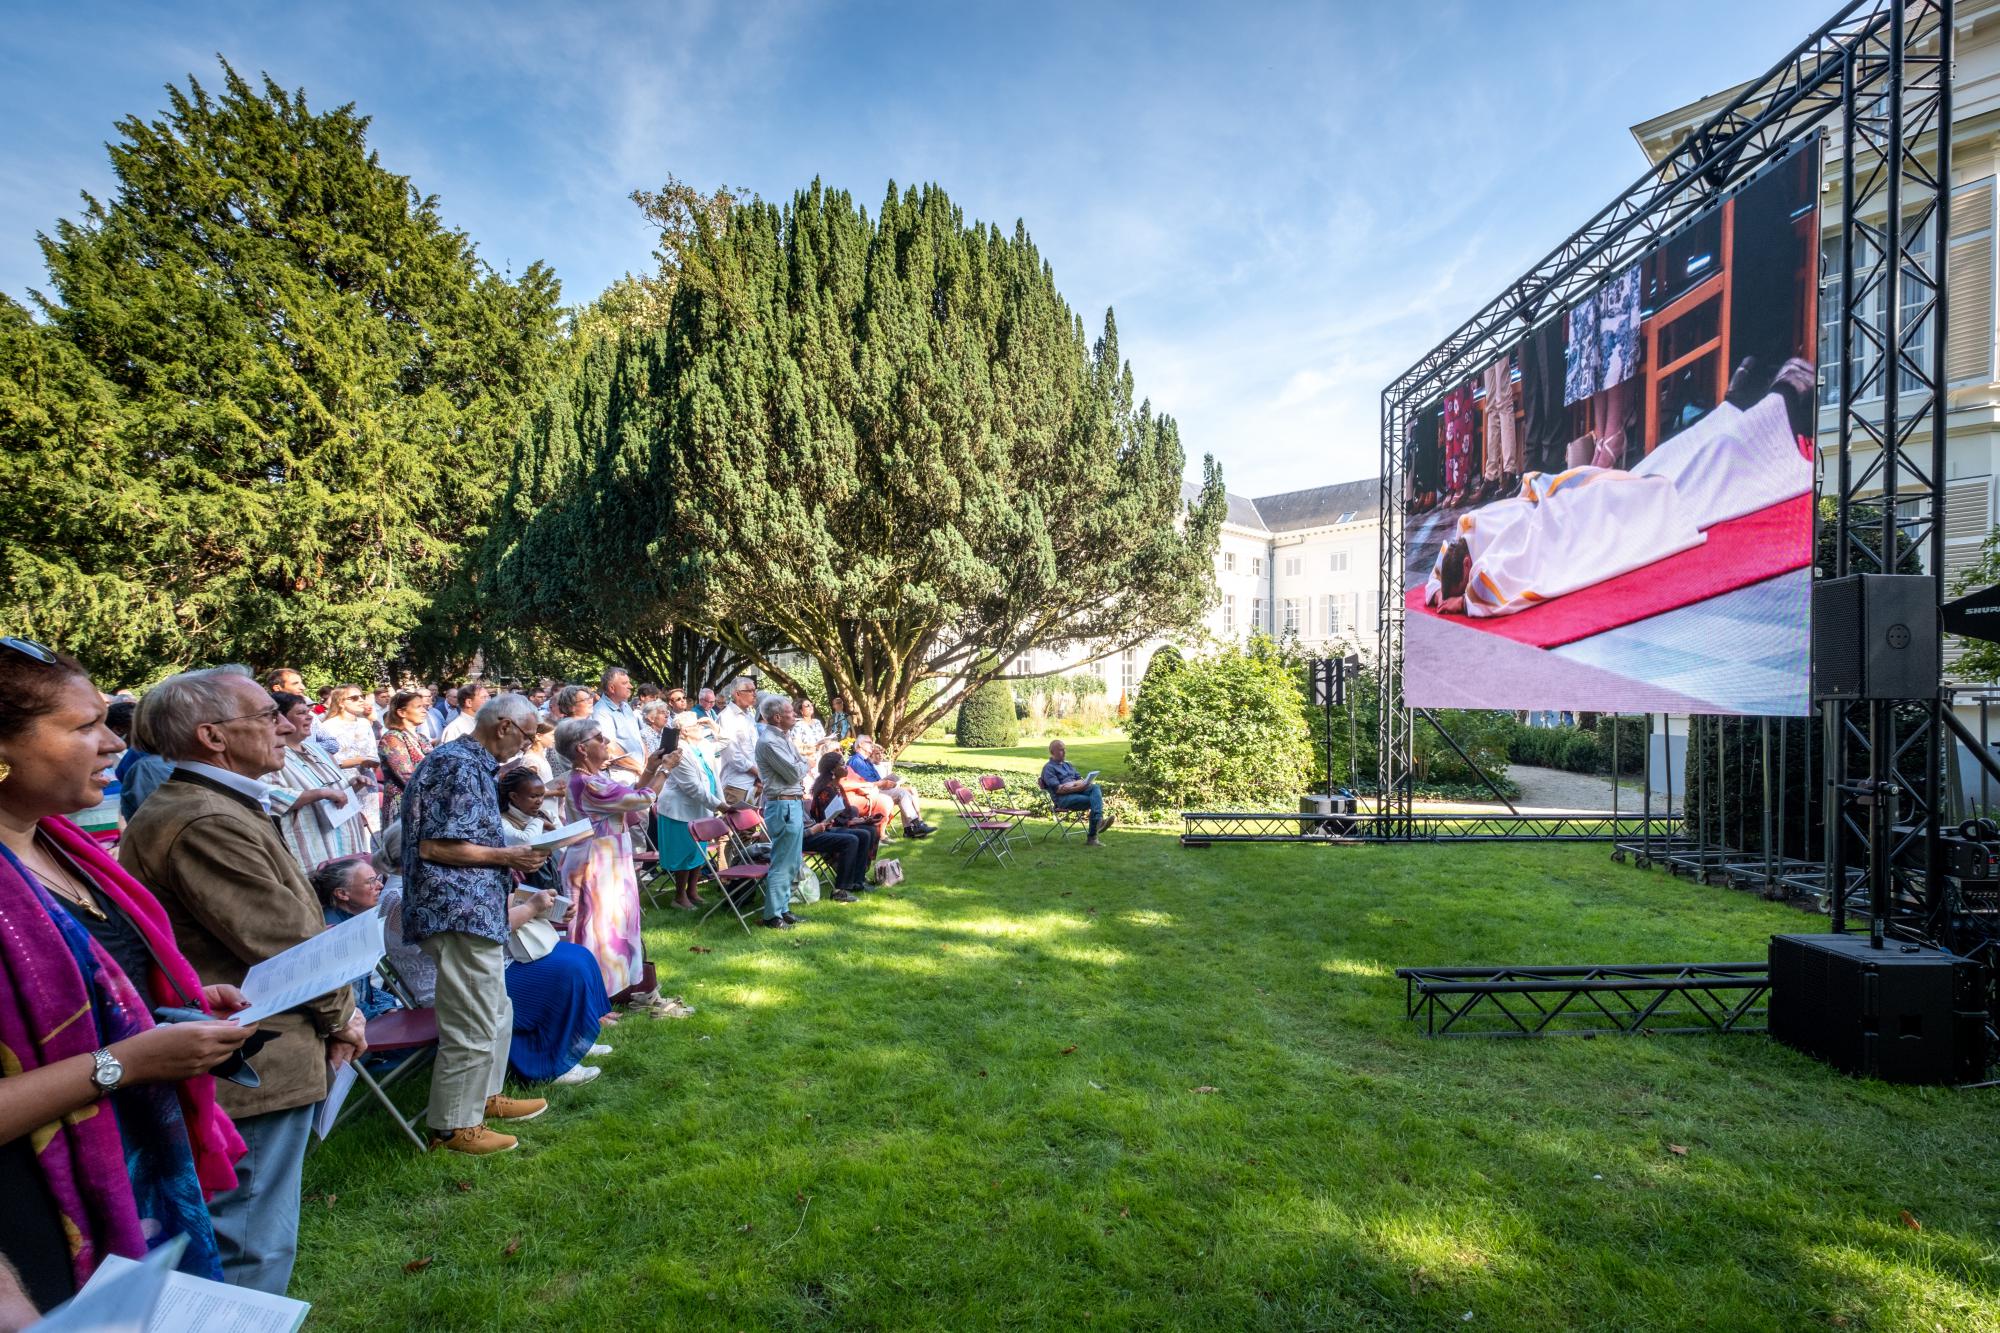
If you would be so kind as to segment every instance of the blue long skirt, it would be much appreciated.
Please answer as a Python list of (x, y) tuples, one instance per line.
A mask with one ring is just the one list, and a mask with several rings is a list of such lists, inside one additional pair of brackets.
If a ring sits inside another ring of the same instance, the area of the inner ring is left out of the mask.
[(509, 962), (504, 971), (505, 984), (513, 1006), (513, 1034), (508, 1064), (516, 1077), (529, 1083), (554, 1079), (578, 1064), (597, 1040), (601, 1018), (611, 1010), (598, 960), (586, 947), (566, 941), (558, 941), (550, 953), (532, 963)]
[(682, 871), (699, 869), (707, 862), (703, 847), (692, 836), (687, 822), (673, 819), (661, 815), (656, 818), (657, 831), (656, 844), (659, 857), (658, 870), (663, 871)]

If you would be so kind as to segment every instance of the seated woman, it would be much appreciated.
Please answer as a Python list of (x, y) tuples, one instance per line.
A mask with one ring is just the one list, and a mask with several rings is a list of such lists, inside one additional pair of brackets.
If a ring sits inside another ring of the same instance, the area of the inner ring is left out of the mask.
[(867, 876), (880, 845), (880, 828), (851, 809), (841, 785), (846, 776), (846, 766), (838, 751), (821, 756), (807, 803), (807, 825), (804, 832), (803, 851), (826, 857), (835, 868), (836, 885), (830, 896), (837, 902), (851, 902), (869, 887)]
[(590, 1082), (599, 1076), (602, 1069), (581, 1063), (585, 1057), (610, 1055), (612, 1047), (598, 1043), (600, 1027), (611, 1011), (596, 958), (582, 946), (557, 938), (549, 917), (560, 899), (545, 888), (517, 896), (507, 912), (510, 932), (504, 978), (513, 1009), (513, 1036), (509, 1054), (509, 1068), (518, 1080), (572, 1086)]
[[(326, 923), (333, 926), (377, 906), (384, 886), (383, 878), (369, 859), (355, 857), (322, 865), (311, 873), (309, 880), (323, 907)], [(374, 972), (350, 981), (354, 990), (356, 1006), (367, 1019), (400, 1007), (395, 997), (379, 984)]]
[(285, 756), (283, 768), (268, 778), (271, 811), (285, 844), (308, 876), (324, 862), (367, 855), (374, 842), (366, 821), (358, 814), (337, 826), (330, 824), (316, 805), (358, 798), (368, 780), (361, 774), (342, 771), (326, 751), (310, 740), (314, 721), (310, 703), (299, 695), (277, 692), (270, 696), (292, 728), (284, 738)]
[[(536, 838), (554, 832), (559, 826), (551, 811), (552, 805), (542, 778), (531, 768), (523, 766), (500, 770), (497, 782), (503, 820), (502, 833), (507, 846), (530, 845)], [(561, 879), (552, 858), (539, 869), (522, 877), (522, 882), (532, 889), (546, 889), (552, 894), (560, 893)], [(565, 897), (563, 904), (565, 913), (569, 902)]]
[(682, 1017), (694, 1012), (677, 999), (662, 999), (656, 985), (645, 990), (639, 889), (625, 815), (650, 809), (657, 798), (656, 784), (662, 771), (679, 762), (679, 751), (657, 751), (647, 758), (638, 788), (628, 786), (606, 773), (612, 742), (594, 718), (565, 719), (556, 729), (556, 752), (572, 765), (567, 791), (570, 810), (593, 824), (593, 836), (563, 851), (561, 875), (575, 908), (571, 936), (597, 958), (607, 994), (615, 1000), (624, 999), (664, 1017)]
[(1519, 497), (1494, 503), (1459, 517), (1457, 535), (1443, 544), (1425, 587), (1426, 604), (1441, 612), (1481, 618), (1507, 615), (1641, 568), (1704, 543), (1708, 527), (1811, 492), (1814, 470), (1792, 430), (1788, 400), (1798, 374), (1788, 362), (1775, 387), (1746, 411), (1725, 400), (1693, 426), (1664, 443), (1629, 471), (1589, 466), (1524, 476)]
[[(215, 1100), (209, 1070), (235, 1053), (255, 1029), (218, 1021), (155, 1025), (154, 1006), (187, 1007), (222, 1016), (246, 1006), (234, 985), (204, 986), (177, 946), (162, 905), (62, 813), (96, 805), (106, 786), (104, 771), (123, 744), (104, 724), (105, 704), (78, 662), (25, 639), (0, 638), (0, 969), (0, 1046), (6, 1053), (5, 1077), (0, 1077), (0, 1174), (9, 1194), (0, 1214), (0, 1256), (20, 1271), (30, 1297), (43, 1311), (73, 1295), (110, 1254), (137, 1259), (177, 1236), (189, 1241), (178, 1268), (214, 1280), (223, 1276), (205, 1199), (235, 1188), (245, 1144)], [(107, 1095), (114, 1115), (94, 1112)]]
[(691, 836), (690, 823), (715, 816), (730, 808), (723, 794), (718, 749), (704, 720), (691, 710), (684, 710), (672, 720), (679, 730), (681, 759), (669, 772), (657, 802), (656, 841), (660, 871), (672, 873), (676, 889), (673, 905), (678, 910), (695, 911), (707, 905), (697, 891), (700, 873), (707, 860), (706, 850)]

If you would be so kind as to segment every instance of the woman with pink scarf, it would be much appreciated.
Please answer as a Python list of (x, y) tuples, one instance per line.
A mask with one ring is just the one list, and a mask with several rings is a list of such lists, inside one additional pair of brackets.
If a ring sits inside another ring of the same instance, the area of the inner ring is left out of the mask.
[(8, 1183), (8, 1202), (0, 1211), (0, 1256), (18, 1270), (29, 1297), (44, 1310), (75, 1293), (110, 1253), (135, 1258), (179, 1235), (188, 1238), (180, 1269), (217, 1280), (222, 1275), (205, 1200), (233, 1188), (244, 1142), (216, 1103), (209, 1070), (233, 1055), (254, 1030), (215, 1020), (155, 1026), (152, 1010), (170, 1006), (226, 1015), (246, 1006), (235, 986), (204, 987), (178, 949), (160, 903), (63, 814), (96, 805), (108, 781), (107, 766), (123, 743), (104, 725), (105, 705), (79, 663), (30, 640), (0, 636), (0, 1179)]

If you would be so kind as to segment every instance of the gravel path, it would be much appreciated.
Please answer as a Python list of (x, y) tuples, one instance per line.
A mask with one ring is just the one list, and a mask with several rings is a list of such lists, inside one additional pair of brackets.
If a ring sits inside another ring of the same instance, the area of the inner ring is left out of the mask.
[[(1578, 774), (1562, 770), (1517, 764), (1508, 766), (1508, 775), (1519, 785), (1520, 793), (1514, 799), (1515, 806), (1524, 812), (1535, 810), (1610, 811), (1611, 805), (1611, 785), (1608, 776)], [(1619, 794), (1618, 806), (1621, 813), (1639, 813), (1642, 802), (1640, 785), (1636, 780), (1626, 779)], [(1653, 805), (1655, 813), (1665, 813), (1665, 793), (1654, 791)]]

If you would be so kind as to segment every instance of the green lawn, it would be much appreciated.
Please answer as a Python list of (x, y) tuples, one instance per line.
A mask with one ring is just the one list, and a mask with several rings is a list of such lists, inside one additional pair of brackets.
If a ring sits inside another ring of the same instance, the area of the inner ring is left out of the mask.
[[(1047, 741), (1030, 741), (1016, 747), (971, 749), (957, 747), (947, 740), (913, 742), (899, 758), (899, 766), (940, 766), (954, 773), (965, 770), (1000, 773), (1012, 783), (1017, 775), (1032, 789), (1049, 757)], [(1066, 739), (1067, 759), (1081, 774), (1100, 769), (1105, 786), (1114, 787), (1131, 778), (1128, 760), (1129, 741), (1120, 735), (1097, 738)]]
[(820, 904), (802, 929), (782, 936), (656, 913), (647, 936), (669, 984), (701, 1010), (690, 1022), (625, 1021), (597, 1084), (558, 1092), (513, 1155), (481, 1161), (413, 1154), (379, 1115), (349, 1127), (311, 1157), (296, 1294), (314, 1302), (319, 1327), (831, 1329), (2000, 1329), (1996, 1094), (1857, 1083), (1752, 1035), (1512, 1042), (1427, 1040), (1403, 1021), (1398, 964), (1756, 958), (1769, 932), (1813, 926), (1788, 908), (1614, 864), (1595, 846), (1180, 849), (1171, 834), (1136, 831), (1030, 849), (1010, 870), (962, 870), (939, 839), (904, 852), (912, 882), (849, 907)]

